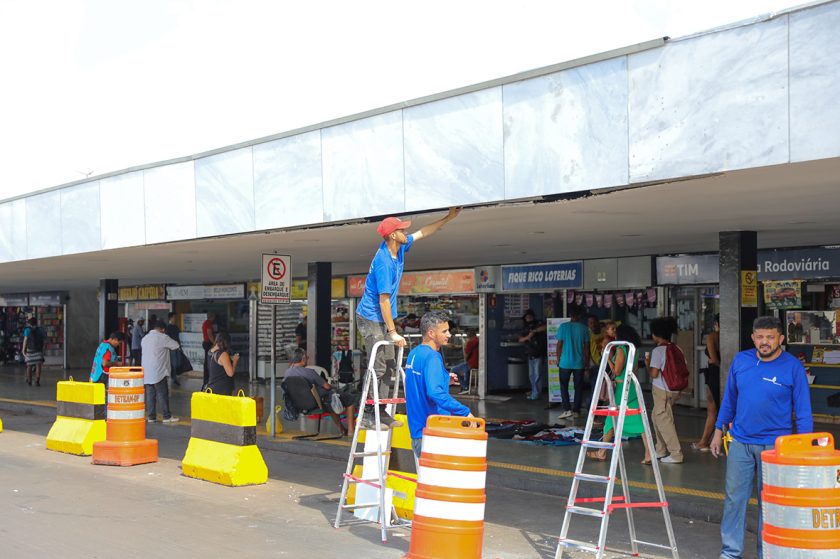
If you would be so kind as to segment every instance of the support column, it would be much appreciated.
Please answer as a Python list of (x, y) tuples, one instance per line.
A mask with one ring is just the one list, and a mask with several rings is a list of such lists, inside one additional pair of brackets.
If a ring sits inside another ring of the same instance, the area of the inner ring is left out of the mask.
[(310, 363), (324, 368), (329, 372), (331, 368), (331, 283), (332, 275), (330, 262), (309, 262), (308, 267), (308, 290), (307, 351)]
[(119, 325), (118, 320), (118, 280), (114, 279), (101, 279), (99, 287), (99, 341), (107, 339), (111, 333), (117, 330)]
[(742, 307), (742, 272), (750, 271), (755, 274), (757, 269), (757, 234), (753, 231), (733, 231), (719, 233), (719, 249), (720, 305), (721, 387), (725, 386), (730, 363), (739, 351), (753, 347), (751, 338), (752, 323), (757, 316), (757, 307)]

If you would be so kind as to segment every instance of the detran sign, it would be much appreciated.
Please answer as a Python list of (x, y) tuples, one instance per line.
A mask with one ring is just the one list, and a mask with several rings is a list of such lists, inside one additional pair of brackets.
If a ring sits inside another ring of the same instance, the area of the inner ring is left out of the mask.
[(502, 291), (551, 291), (561, 289), (581, 289), (583, 284), (583, 265), (582, 261), (564, 262), (527, 265), (507, 265), (501, 267), (502, 283)]

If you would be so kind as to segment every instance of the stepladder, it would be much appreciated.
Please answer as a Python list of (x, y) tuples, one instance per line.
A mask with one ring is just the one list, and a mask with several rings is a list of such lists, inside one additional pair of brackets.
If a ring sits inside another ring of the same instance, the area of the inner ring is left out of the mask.
[[(593, 395), (566, 506), (555, 559), (561, 559), (566, 549), (592, 552), (597, 559), (605, 558), (609, 520), (614, 511), (625, 510), (627, 517), (631, 554), (638, 557), (640, 546), (669, 550), (673, 559), (679, 559), (678, 551), (658, 463), (656, 457), (654, 441), (640, 384), (634, 372), (636, 360), (636, 347), (628, 342), (616, 341), (608, 344), (604, 349), (593, 389)], [(654, 501), (633, 501), (631, 497), (622, 443), (627, 418), (636, 416), (641, 419), (641, 436), (645, 437), (653, 455), (652, 465), (658, 495)], [(640, 508), (661, 508), (668, 540), (667, 544), (639, 540), (636, 535), (634, 511)], [(572, 516), (586, 516), (600, 519), (600, 528), (595, 543), (569, 538)], [(590, 449), (610, 453), (608, 475), (586, 473), (584, 469)], [(592, 441), (593, 426), (596, 417), (605, 417), (612, 426), (613, 433), (612, 440)], [(581, 483), (591, 483), (605, 486), (604, 497), (578, 498)], [(608, 388), (608, 406), (599, 405), (598, 396), (605, 383)], [(622, 495), (613, 495), (617, 481), (620, 485)], [(609, 376), (612, 368), (621, 369), (613, 371), (615, 381)]]
[[(394, 347), (391, 341), (378, 341), (372, 348), (363, 382), (362, 395), (345, 472), (342, 478), (342, 487), (334, 525), (335, 529), (340, 527), (344, 511), (352, 510), (354, 518), (379, 524), (382, 542), (386, 542), (388, 529), (409, 527), (411, 523), (399, 517), (394, 509), (393, 502), (394, 491), (387, 487), (388, 475), (397, 475), (388, 471), (391, 454), (392, 432), (382, 422), (382, 411), (393, 417), (397, 404), (405, 404), (405, 397), (398, 397), (405, 378), (403, 366), (403, 347)], [(395, 371), (387, 370), (383, 376), (384, 387), (380, 387), (380, 374), (374, 368), (378, 352), (386, 350), (390, 345), (395, 351)], [(356, 486), (354, 502), (348, 504), (348, 491), (351, 486)], [(390, 384), (388, 374), (393, 375), (393, 384), (389, 394), (380, 394)], [(362, 461), (361, 475), (353, 474), (358, 459)], [(364, 447), (359, 451), (360, 435), (364, 431)], [(365, 428), (370, 419), (374, 428)]]

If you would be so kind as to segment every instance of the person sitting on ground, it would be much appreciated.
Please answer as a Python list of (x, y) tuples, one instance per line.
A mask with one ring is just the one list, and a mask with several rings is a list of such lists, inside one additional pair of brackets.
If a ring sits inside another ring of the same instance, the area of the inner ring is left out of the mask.
[(93, 360), (90, 376), (90, 382), (100, 382), (104, 383), (107, 391), (108, 385), (108, 374), (111, 367), (119, 364), (119, 359), (117, 353), (120, 344), (124, 342), (126, 336), (121, 332), (115, 331), (110, 334), (108, 339), (101, 342), (98, 347)]
[(468, 394), (469, 389), (471, 370), (478, 368), (479, 350), (477, 333), (473, 330), (467, 330), (467, 341), (463, 346), (464, 361), (451, 368), (450, 372), (456, 374), (461, 390), (458, 395)]
[[(614, 379), (614, 402), (616, 406), (620, 406), (626, 373), (629, 370), (634, 370), (633, 364), (627, 362), (627, 346), (619, 346), (612, 351), (608, 358), (608, 364), (611, 375)], [(645, 450), (645, 454), (642, 464), (651, 464), (651, 455), (647, 439), (644, 433), (643, 421), (641, 415), (626, 415), (624, 420), (622, 436), (633, 437), (641, 435)], [(603, 442), (611, 442), (615, 439), (614, 420), (613, 416), (607, 416), (604, 425)], [(627, 410), (639, 409), (639, 403), (635, 384), (630, 384), (627, 402)], [(607, 459), (607, 449), (603, 449), (596, 451), (587, 452), (588, 457), (596, 460), (603, 461)], [(615, 332), (615, 324), (612, 322), (613, 332)], [(618, 341), (630, 341), (625, 338)]]
[(37, 319), (33, 317), (28, 320), (28, 325), (24, 330), (24, 338), (22, 350), (25, 359), (26, 369), (26, 381), (28, 385), (32, 385), (34, 379), (35, 386), (40, 386), (40, 381), (43, 364), (45, 360), (43, 351), (46, 338), (46, 334), (37, 324)]
[(230, 351), (231, 343), (229, 334), (225, 332), (221, 332), (215, 336), (214, 343), (207, 354), (209, 361), (208, 365), (209, 375), (208, 387), (213, 394), (226, 395), (233, 395), (234, 391), (234, 375), (240, 357), (238, 353), (231, 355)]
[[(308, 360), (308, 354), (301, 348), (295, 348), (292, 353), (289, 369), (285, 373), (285, 379), (298, 377), (303, 378), (309, 382), (310, 387), (316, 387), (324, 410), (329, 414), (344, 436), (354, 431), (355, 426), (354, 422), (355, 416), (355, 403), (360, 399), (360, 393), (352, 389), (351, 385), (345, 385), (342, 390), (336, 390), (314, 370), (306, 367)], [(333, 393), (337, 393), (342, 404), (346, 408), (347, 428), (342, 425), (339, 415), (333, 412), (330, 404)]]

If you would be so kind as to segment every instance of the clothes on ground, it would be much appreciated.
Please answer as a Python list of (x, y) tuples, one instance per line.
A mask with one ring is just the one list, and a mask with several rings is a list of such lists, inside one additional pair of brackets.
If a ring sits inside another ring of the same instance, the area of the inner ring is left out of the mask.
[(169, 351), (180, 348), (179, 344), (164, 333), (154, 329), (143, 338), (141, 347), (142, 355), (142, 366), (144, 369), (144, 385), (156, 384), (166, 377), (171, 375), (170, 365), (171, 366)]
[(213, 394), (226, 395), (233, 395), (234, 389), (234, 378), (227, 375), (226, 371), (219, 361), (223, 352), (218, 350), (214, 352), (208, 352), (208, 359), (209, 379), (207, 388), (211, 389)]
[(651, 351), (650, 367), (659, 369), (660, 373), (658, 377), (652, 380), (652, 386), (658, 387), (660, 390), (671, 392), (666, 382), (662, 373), (665, 367), (667, 359), (667, 346), (663, 344), (656, 347)]
[(365, 283), (364, 293), (357, 307), (357, 315), (374, 322), (384, 322), (379, 302), (379, 295), (389, 293), (391, 306), (392, 318), (396, 319), (397, 303), (397, 293), (403, 272), (404, 266), (404, 256), (410, 249), (414, 241), (413, 235), (408, 235), (406, 244), (400, 246), (396, 258), (391, 255), (386, 243), (382, 242), (372, 261)]
[(813, 418), (811, 409), (810, 394), (805, 371), (800, 361), (790, 353), (782, 352), (773, 361), (761, 361), (753, 348), (737, 354), (731, 365), (723, 399), (716, 423), (718, 430), (732, 422), (731, 433), (734, 439), (744, 444), (770, 445), (775, 443), (777, 437), (793, 433), (792, 412), (796, 417), (796, 433), (813, 433)]
[(99, 382), (100, 378), (103, 374), (107, 375), (109, 371), (110, 367), (103, 367), (103, 363), (114, 361), (114, 349), (108, 340), (104, 340), (98, 345), (93, 361), (90, 376), (90, 382)]
[(579, 322), (565, 322), (559, 326), (556, 338), (558, 342), (562, 342), (562, 352), (560, 356), (559, 367), (563, 369), (584, 369), (586, 365), (586, 356), (584, 353), (584, 344), (589, 344), (589, 330), (586, 326)]
[(435, 415), (468, 416), (471, 412), (468, 408), (453, 398), (449, 392), (449, 374), (446, 370), (440, 353), (424, 343), (411, 350), (408, 356), (405, 369), (405, 382), (406, 404), (410, 434), (411, 438), (421, 438), (428, 416)]

